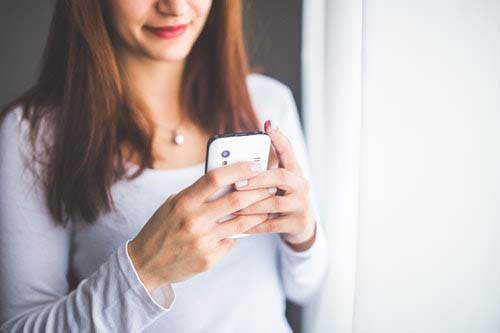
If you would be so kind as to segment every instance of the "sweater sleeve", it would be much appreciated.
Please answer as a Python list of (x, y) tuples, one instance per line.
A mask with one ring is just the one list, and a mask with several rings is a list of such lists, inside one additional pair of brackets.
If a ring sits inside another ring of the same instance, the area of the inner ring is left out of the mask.
[(111, 332), (139, 331), (154, 322), (157, 318), (170, 310), (175, 300), (175, 294), (171, 285), (165, 285), (150, 294), (140, 280), (127, 253), (127, 241), (89, 277), (81, 281), (75, 289), (70, 291), (68, 279), (71, 245), (71, 226), (62, 227), (55, 224), (44, 203), (42, 191), (35, 181), (34, 173), (24, 167), (24, 157), (28, 157), (27, 142), (23, 136), (28, 124), (21, 120), (21, 108), (10, 111), (0, 125), (0, 332), (37, 332), (41, 331), (54, 332), (104, 331)]
[[(310, 196), (315, 216), (316, 226), (316, 237), (312, 247), (305, 251), (299, 252), (293, 250), (280, 236), (278, 245), (281, 267), (281, 271), (285, 293), (288, 299), (293, 302), (299, 304), (305, 304), (319, 289), (326, 274), (327, 266), (327, 249), (324, 229), (319, 217), (315, 196), (314, 187), (311, 186)], [(283, 86), (283, 92), (281, 112), (276, 120), (277, 124), (282, 132), (288, 137), (292, 144), (295, 156), (301, 166), (305, 178), (311, 182), (311, 170), (309, 162), (307, 149), (296, 106), (292, 93), (288, 87)]]

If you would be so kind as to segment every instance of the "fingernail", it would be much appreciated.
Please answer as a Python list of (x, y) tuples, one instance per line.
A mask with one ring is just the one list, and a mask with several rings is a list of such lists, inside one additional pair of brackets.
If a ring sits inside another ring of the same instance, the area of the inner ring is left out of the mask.
[(235, 184), (237, 188), (241, 188), (247, 186), (248, 184), (248, 180), (239, 180), (241, 181), (237, 181)]
[(258, 163), (256, 163), (252, 162), (250, 165), (250, 169), (253, 171), (260, 171), (262, 170), (262, 166)]
[(277, 190), (277, 188), (275, 187), (272, 187), (268, 188), (269, 193), (272, 195), (276, 194)]

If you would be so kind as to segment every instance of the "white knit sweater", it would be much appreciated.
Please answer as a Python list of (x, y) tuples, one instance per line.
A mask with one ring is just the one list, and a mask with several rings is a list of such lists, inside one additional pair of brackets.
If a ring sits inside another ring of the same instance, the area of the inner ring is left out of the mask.
[[(323, 229), (319, 221), (316, 241), (310, 249), (303, 252), (295, 252), (276, 234), (254, 235), (240, 239), (231, 251), (212, 269), (183, 282), (165, 285), (149, 294), (139, 279), (126, 250), (126, 243), (135, 236), (155, 211), (170, 195), (188, 186), (204, 174), (204, 165), (200, 164), (173, 170), (147, 170), (133, 181), (122, 181), (112, 186), (112, 193), (118, 210), (102, 215), (92, 226), (74, 220), (65, 228), (55, 225), (44, 204), (41, 188), (33, 185), (33, 175), (23, 168), (22, 153), (26, 154), (28, 145), (25, 136), (27, 123), (20, 119), (22, 109), (18, 108), (6, 117), (0, 128), (0, 331), (53, 332), (211, 332), (224, 333), (247, 332), (291, 332), (285, 317), (285, 297), (302, 304), (317, 290), (325, 273), (326, 247)], [(271, 118), (292, 141), (295, 153), (304, 170), (306, 177), (310, 177), (306, 148), (291, 91), (279, 82), (261, 75), (250, 75), (247, 81), (253, 104), (261, 121)], [(70, 274), (79, 281), (78, 288), (71, 290), (67, 279)]]

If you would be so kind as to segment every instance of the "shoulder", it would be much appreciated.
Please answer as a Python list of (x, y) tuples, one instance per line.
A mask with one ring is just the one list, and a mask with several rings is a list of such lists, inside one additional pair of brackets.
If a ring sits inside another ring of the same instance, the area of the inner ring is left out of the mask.
[(21, 105), (17, 105), (7, 110), (4, 110), (4, 113), (0, 123), (0, 148), (2, 156), (3, 156), (14, 149), (19, 147), (26, 131), (26, 125), (23, 121), (23, 108)]
[(38, 159), (48, 137), (40, 134), (44, 132), (46, 125), (43, 121), (39, 129), (35, 142), (35, 147), (31, 144), (30, 135), (30, 122), (25, 116), (25, 109), (20, 103), (4, 111), (3, 117), (0, 120), (0, 168), (2, 172), (14, 172), (18, 169), (23, 169), (29, 165), (35, 167), (32, 163), (35, 155)]
[(16, 126), (16, 127), (20, 125), (23, 113), (23, 109), (22, 105), (18, 104), (8, 109), (3, 111), (4, 113), (0, 123), (0, 127), (2, 131), (6, 130), (12, 127), (12, 126)]
[(254, 109), (261, 120), (269, 119), (278, 121), (278, 123), (291, 112), (296, 112), (296, 105), (290, 88), (281, 82), (273, 78), (260, 74), (255, 74), (253, 73), (247, 76), (247, 85)]
[(280, 99), (283, 98), (287, 98), (291, 92), (290, 88), (283, 83), (274, 78), (265, 75), (253, 73), (247, 76), (247, 85), (249, 90), (251, 94), (255, 94), (257, 97), (262, 96)]
[[(25, 171), (28, 164), (28, 142), (26, 134), (26, 121), (23, 121), (23, 108), (20, 106), (16, 106), (4, 111), (0, 124), (0, 187), (2, 194), (9, 193), (8, 197), (23, 198), (27, 190), (32, 183), (28, 183)], [(2, 207), (0, 210), (5, 209), (4, 205), (8, 205), (8, 201), (1, 201)]]

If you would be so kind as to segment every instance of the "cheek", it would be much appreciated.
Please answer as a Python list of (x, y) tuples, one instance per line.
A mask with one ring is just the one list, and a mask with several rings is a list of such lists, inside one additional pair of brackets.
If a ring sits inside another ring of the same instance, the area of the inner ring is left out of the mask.
[(212, 6), (212, 0), (191, 0), (190, 2), (191, 8), (192, 8), (195, 15), (197, 17), (204, 20), (208, 15)]
[(152, 6), (152, 0), (109, 0), (109, 4), (110, 16), (112, 21), (112, 25), (114, 29), (122, 38), (127, 39), (127, 35), (141, 28)]
[(195, 23), (195, 35), (198, 36), (205, 25), (212, 6), (212, 0), (191, 0), (190, 4), (194, 17), (196, 18)]

